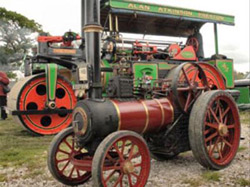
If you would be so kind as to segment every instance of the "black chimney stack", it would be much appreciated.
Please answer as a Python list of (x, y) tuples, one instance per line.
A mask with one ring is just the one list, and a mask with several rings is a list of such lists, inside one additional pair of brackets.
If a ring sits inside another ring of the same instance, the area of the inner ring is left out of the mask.
[(100, 47), (101, 37), (101, 33), (103, 29), (100, 23), (100, 0), (82, 0), (83, 5), (85, 9), (84, 14), (85, 19), (84, 23), (85, 23), (83, 30), (85, 34), (85, 43), (86, 59), (87, 63), (91, 66), (92, 72), (92, 82), (91, 87), (89, 91), (89, 97), (92, 99), (101, 99), (102, 97), (102, 91), (101, 76), (100, 65), (101, 57), (100, 55), (101, 51)]

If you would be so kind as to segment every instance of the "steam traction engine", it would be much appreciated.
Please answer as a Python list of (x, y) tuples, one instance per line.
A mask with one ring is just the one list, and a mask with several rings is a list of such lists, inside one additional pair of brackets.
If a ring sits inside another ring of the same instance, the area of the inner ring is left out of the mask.
[[(85, 27), (84, 25), (86, 53), (86, 65), (78, 68), (80, 84), (87, 88), (87, 98), (78, 102), (73, 112), (73, 126), (60, 132), (52, 141), (48, 156), (48, 166), (51, 173), (57, 180), (67, 185), (73, 185), (84, 184), (92, 175), (94, 186), (145, 186), (150, 170), (150, 155), (159, 160), (171, 159), (180, 153), (191, 149), (198, 162), (204, 167), (217, 170), (227, 167), (236, 155), (240, 138), (240, 125), (238, 109), (230, 93), (226, 89), (221, 72), (208, 62), (214, 59), (197, 62), (194, 46), (190, 45), (181, 48), (176, 44), (170, 48), (172, 53), (167, 57), (160, 57), (164, 52), (160, 52), (149, 44), (142, 44), (134, 41), (134, 55), (130, 59), (126, 55), (126, 50), (119, 52), (115, 41), (120, 39), (111, 36), (104, 45), (102, 60), (113, 61), (113, 66), (101, 70), (104, 72), (112, 72), (112, 78), (109, 79), (104, 98), (103, 93), (103, 85), (101, 81), (102, 75), (100, 66), (101, 56), (101, 34), (103, 30), (100, 19), (100, 0), (83, 0)], [(140, 12), (141, 8), (155, 6), (144, 4), (139, 5), (125, 1), (101, 1), (103, 7), (111, 7), (112, 13), (107, 12), (110, 23), (109, 31), (113, 31), (112, 26), (112, 16), (119, 13), (123, 15), (122, 20), (127, 15), (135, 15), (135, 11), (139, 14), (134, 19), (130, 19), (132, 26), (135, 20), (145, 19), (152, 14)], [(200, 28), (203, 22), (199, 22), (200, 18), (192, 22), (189, 17), (185, 23), (195, 24)], [(188, 26), (178, 22), (181, 29)], [(118, 30), (118, 18), (116, 18), (116, 33)], [(168, 21), (175, 21), (174, 17), (170, 16)], [(230, 59), (218, 59), (226, 61), (230, 64)], [(165, 14), (162, 19), (168, 19)], [(122, 29), (128, 31), (127, 26)], [(175, 26), (176, 32), (180, 30)], [(173, 35), (173, 30), (169, 30)]]

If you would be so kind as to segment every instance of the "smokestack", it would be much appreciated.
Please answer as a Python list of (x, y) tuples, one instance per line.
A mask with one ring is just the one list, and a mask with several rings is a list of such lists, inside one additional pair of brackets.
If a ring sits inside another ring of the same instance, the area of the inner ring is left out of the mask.
[(85, 24), (83, 30), (85, 34), (85, 41), (86, 59), (87, 63), (91, 65), (92, 71), (92, 80), (91, 87), (89, 91), (89, 97), (93, 99), (101, 99), (102, 97), (101, 73), (100, 68), (101, 55), (100, 57), (101, 50), (100, 47), (101, 37), (101, 33), (103, 29), (100, 23), (100, 0), (82, 0), (82, 4), (84, 1), (85, 15), (85, 20), (83, 17)]
[(85, 34), (83, 29), (85, 25), (85, 11), (84, 4), (85, 6), (84, 0), (82, 0), (81, 3), (81, 26), (82, 30), (81, 34), (82, 38), (82, 44), (84, 41), (84, 36)]

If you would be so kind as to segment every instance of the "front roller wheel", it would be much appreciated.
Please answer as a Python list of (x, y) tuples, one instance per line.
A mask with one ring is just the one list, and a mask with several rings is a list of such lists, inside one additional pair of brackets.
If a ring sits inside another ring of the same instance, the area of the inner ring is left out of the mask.
[(48, 157), (47, 162), (48, 160), (48, 166), (49, 170), (53, 176), (55, 178), (60, 182), (66, 185), (73, 185), (71, 186), (82, 184), (89, 180), (91, 177), (91, 171), (86, 171), (79, 169), (75, 164), (74, 166), (74, 161), (76, 157), (87, 157), (92, 158), (88, 155), (88, 151), (84, 149), (80, 149), (76, 147), (74, 139), (73, 128), (71, 127), (66, 129), (65, 129), (55, 136), (50, 146)]
[(189, 135), (190, 145), (193, 153), (198, 162), (203, 166), (207, 168), (217, 170), (222, 169), (226, 167), (231, 163), (235, 156), (239, 145), (240, 137), (240, 122), (238, 109), (232, 97), (227, 92), (221, 91), (209, 91), (202, 95), (197, 100), (194, 105), (190, 116), (189, 127)]
[(119, 131), (111, 134), (103, 140), (97, 149), (93, 159), (92, 171), (94, 186), (102, 187), (113, 186), (126, 186), (141, 187), (146, 185), (149, 176), (150, 170), (150, 156), (149, 151), (146, 144), (144, 140), (141, 136), (134, 132), (128, 131)]

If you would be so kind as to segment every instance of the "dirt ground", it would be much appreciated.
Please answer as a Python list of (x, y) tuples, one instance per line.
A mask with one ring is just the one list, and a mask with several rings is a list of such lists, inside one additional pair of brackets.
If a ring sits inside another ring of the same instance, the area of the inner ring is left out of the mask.
[[(250, 186), (250, 127), (249, 116), (248, 118), (243, 120), (244, 124), (242, 124), (242, 133), (241, 137), (244, 138), (240, 143), (240, 147), (236, 157), (231, 165), (226, 169), (219, 171), (210, 171), (205, 169), (196, 161), (191, 152), (182, 153), (176, 158), (172, 160), (161, 162), (151, 159), (151, 172), (148, 180), (147, 187), (152, 187), (150, 186), (159, 187), (178, 186), (182, 187), (189, 186), (227, 186)], [(13, 187), (45, 186), (49, 187), (52, 186), (61, 187), (63, 185), (53, 179), (48, 170), (47, 170), (46, 163), (37, 168), (32, 168), (24, 165), (12, 167), (0, 166), (0, 186)], [(92, 180), (91, 180), (83, 186), (89, 187), (92, 186)], [(46, 150), (42, 154), (46, 159)]]

